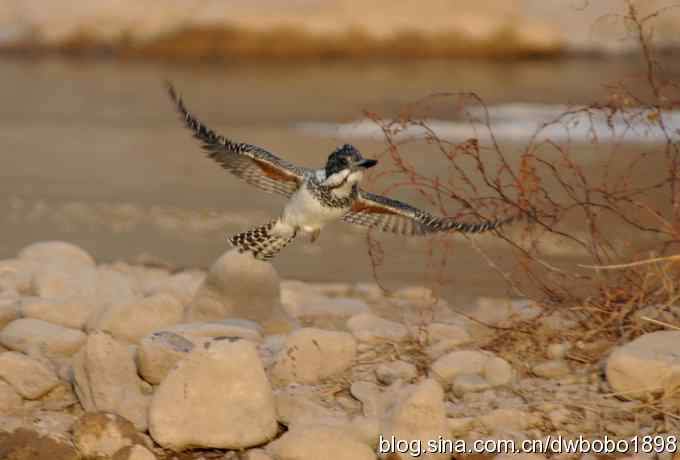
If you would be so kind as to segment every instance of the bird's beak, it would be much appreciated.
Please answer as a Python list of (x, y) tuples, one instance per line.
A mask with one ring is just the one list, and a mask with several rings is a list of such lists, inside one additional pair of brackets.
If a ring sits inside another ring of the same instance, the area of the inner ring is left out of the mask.
[(366, 169), (370, 168), (374, 166), (378, 163), (378, 161), (373, 159), (364, 159), (357, 163), (358, 167)]

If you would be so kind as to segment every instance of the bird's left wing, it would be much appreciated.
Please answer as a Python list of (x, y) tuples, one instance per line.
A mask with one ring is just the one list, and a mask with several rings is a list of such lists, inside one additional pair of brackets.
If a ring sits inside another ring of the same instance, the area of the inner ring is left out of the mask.
[(214, 132), (202, 123), (189, 112), (178, 94), (172, 85), (168, 84), (168, 91), (184, 121), (185, 125), (192, 131), (195, 138), (201, 141), (209, 157), (221, 164), (224, 168), (236, 176), (266, 192), (279, 194), (290, 197), (300, 186), (308, 169), (300, 167), (280, 158), (264, 149), (250, 144), (234, 142)]
[(360, 190), (358, 196), (349, 212), (342, 217), (344, 221), (382, 231), (404, 235), (424, 235), (442, 232), (456, 231), (466, 233), (480, 233), (493, 230), (516, 219), (516, 217), (473, 224), (461, 222), (445, 217), (438, 217), (404, 203), (390, 198)]

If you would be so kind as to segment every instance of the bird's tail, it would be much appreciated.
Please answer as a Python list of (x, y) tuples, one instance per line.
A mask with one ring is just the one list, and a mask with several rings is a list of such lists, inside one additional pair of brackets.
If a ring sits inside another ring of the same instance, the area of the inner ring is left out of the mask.
[(272, 259), (284, 248), (294, 240), (295, 236), (295, 232), (280, 232), (276, 227), (278, 220), (274, 220), (266, 224), (235, 235), (228, 239), (229, 243), (236, 248), (241, 253), (250, 252), (255, 259), (267, 261)]

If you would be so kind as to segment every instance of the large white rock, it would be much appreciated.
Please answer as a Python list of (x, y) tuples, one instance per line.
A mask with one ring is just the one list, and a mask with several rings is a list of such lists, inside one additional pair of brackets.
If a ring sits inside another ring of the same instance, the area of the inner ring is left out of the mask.
[(680, 387), (680, 331), (658, 331), (641, 336), (629, 343), (614, 350), (608, 358), (606, 365), (606, 373), (609, 384), (618, 395), (627, 399), (636, 398), (644, 398), (650, 395), (657, 395)]
[(69, 356), (74, 354), (83, 346), (86, 336), (82, 331), (63, 327), (39, 320), (28, 318), (23, 318), (10, 322), (0, 333), (0, 344), (14, 351), (20, 351), (28, 354), (37, 353), (47, 356)]
[(76, 447), (85, 458), (109, 458), (120, 450), (126, 447), (143, 444), (143, 439), (131, 422), (116, 414), (100, 412), (84, 413), (73, 425), (73, 440)]
[(226, 339), (207, 342), (201, 347), (197, 347), (171, 371), (161, 383), (154, 394), (149, 413), (149, 431), (154, 440), (163, 447), (175, 450), (193, 447), (240, 449), (261, 444), (273, 438), (277, 431), (276, 413), (273, 393), (254, 344), (250, 341), (239, 339)]
[(97, 293), (97, 285), (98, 275), (96, 267), (88, 265), (53, 262), (46, 265), (40, 265), (35, 269), (32, 281), (32, 291), (39, 297), (55, 299), (86, 298), (95, 298)]
[(90, 316), (97, 310), (98, 304), (91, 299), (87, 299), (83, 298), (79, 299), (49, 299), (38, 297), (26, 297), (21, 299), (20, 306), (21, 312), (23, 317), (37, 319), (69, 328), (78, 329), (82, 329)]
[(191, 352), (195, 345), (189, 340), (177, 334), (167, 331), (161, 331), (143, 338), (137, 351), (137, 361), (140, 374), (147, 382), (157, 385), (163, 380), (176, 363), (187, 356), (189, 352)]
[(211, 321), (220, 320), (230, 316), (256, 321), (265, 327), (270, 333), (279, 332), (277, 329), (281, 322), (285, 323), (286, 316), (282, 309), (280, 299), (280, 279), (274, 267), (269, 263), (257, 260), (248, 254), (232, 249), (220, 257), (211, 267), (206, 278), (200, 287), (186, 313), (185, 320), (189, 322)]
[(99, 330), (110, 333), (117, 339), (132, 343), (138, 343), (144, 337), (153, 332), (168, 328), (181, 322), (183, 315), (183, 307), (175, 297), (169, 294), (161, 293), (146, 298), (113, 305), (99, 314), (97, 318), (88, 325), (93, 330)]
[[(422, 445), (426, 447), (429, 440), (435, 440), (441, 437), (447, 440), (450, 436), (444, 401), (444, 392), (440, 384), (435, 379), (427, 379), (409, 388), (393, 408), (388, 417), (383, 437), (390, 440), (393, 435), (396, 440), (420, 440)], [(427, 459), (450, 459), (450, 454), (427, 452), (418, 458)], [(397, 458), (401, 458), (405, 460), (413, 458), (408, 454), (397, 454)]]
[(334, 460), (375, 460), (376, 456), (371, 448), (358, 440), (346, 431), (331, 427), (320, 426), (314, 427), (308, 426), (295, 428), (267, 446), (266, 450), (279, 460), (317, 460), (330, 457)]
[[(286, 281), (281, 283), (281, 301), (287, 314), (299, 320), (305, 324), (311, 324), (318, 327), (324, 327), (336, 329), (341, 328), (351, 316), (369, 311), (368, 304), (362, 299), (345, 297), (331, 297), (320, 292), (320, 287), (299, 281)], [(341, 292), (349, 293), (349, 285), (341, 285), (336, 288)], [(324, 287), (323, 292), (328, 291)]]
[(73, 244), (61, 241), (45, 241), (33, 243), (23, 248), (18, 255), (18, 259), (28, 260), (42, 265), (56, 263), (64, 263), (76, 265), (94, 266), (96, 261), (85, 251), (81, 248)]
[(37, 399), (46, 394), (59, 383), (59, 379), (52, 369), (42, 362), (28, 356), (22, 353), (12, 352), (0, 353), (0, 378), (6, 381), (22, 396), (27, 399)]
[(147, 412), (150, 398), (143, 393), (143, 381), (138, 376), (132, 350), (128, 347), (119, 343), (106, 333), (98, 332), (88, 336), (87, 343), (74, 359), (73, 366), (76, 393), (84, 409), (89, 412), (97, 412), (102, 411), (117, 414), (131, 421), (139, 431), (144, 431), (147, 427)]
[(287, 337), (284, 347), (278, 354), (271, 372), (272, 378), (278, 382), (317, 383), (324, 379), (343, 372), (351, 366), (356, 355), (356, 342), (350, 333), (323, 330), (314, 328), (304, 328), (295, 331)]
[(349, 423), (349, 418), (345, 413), (329, 407), (322, 400), (321, 394), (316, 387), (305, 385), (290, 385), (275, 392), (275, 400), (277, 416), (280, 423), (290, 428), (294, 426), (307, 425), (339, 425)]
[(486, 325), (505, 327), (510, 327), (513, 323), (530, 320), (536, 318), (542, 311), (541, 307), (535, 302), (527, 299), (517, 299), (482, 297), (477, 300), (477, 304), (473, 308), (468, 311), (468, 315), (472, 318)]
[(409, 334), (408, 329), (402, 324), (392, 321), (384, 319), (370, 313), (361, 313), (361, 314), (353, 316), (347, 321), (347, 327), (358, 340), (363, 342), (374, 343), (385, 341), (402, 341), (408, 338)]

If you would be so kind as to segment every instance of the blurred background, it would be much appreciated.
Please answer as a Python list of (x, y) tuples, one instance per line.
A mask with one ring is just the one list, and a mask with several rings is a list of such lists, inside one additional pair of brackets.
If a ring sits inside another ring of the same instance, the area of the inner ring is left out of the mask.
[[(161, 261), (174, 267), (207, 266), (227, 248), (225, 236), (265, 222), (280, 211), (283, 201), (243, 184), (206, 159), (178, 120), (163, 88), (163, 80), (173, 80), (192, 112), (214, 129), (234, 139), (263, 146), (293, 162), (320, 167), (335, 146), (351, 141), (370, 158), (386, 149), (377, 127), (364, 119), (366, 111), (390, 120), (406, 105), (438, 91), (476, 92), (488, 106), (500, 142), (518, 155), (537, 126), (569, 107), (606, 99), (608, 83), (633, 76), (632, 86), (646, 70), (632, 26), (624, 17), (629, 4), (621, 0), (424, 0), (413, 2), (375, 0), (0, 0), (0, 258), (14, 257), (19, 248), (34, 241), (61, 239), (80, 245), (100, 260)], [(325, 230), (318, 243), (293, 245), (274, 262), (282, 277), (311, 281), (368, 281), (373, 275), (363, 231), (340, 223)], [(386, 262), (379, 271), (387, 287), (427, 282), (427, 242), (386, 237)], [(507, 289), (470, 247), (464, 246), (450, 269), (453, 302), (464, 302), (481, 294), (500, 295)], [(671, 8), (675, 1), (645, 0), (633, 2), (643, 16), (662, 9), (652, 28), (660, 62), (670, 79), (680, 76), (676, 49), (680, 43), (680, 9)], [(454, 107), (441, 106), (431, 113), (443, 135), (458, 143), (473, 135)], [(586, 133), (573, 130), (570, 139), (583, 144), (579, 154), (586, 163), (595, 156)], [(423, 152), (416, 167), (428, 173), (446, 167), (443, 160)], [(645, 144), (659, 142), (654, 132), (630, 133), (625, 141)], [(556, 257), (577, 257), (569, 248), (554, 247)], [(417, 194), (397, 196), (426, 207)]]

